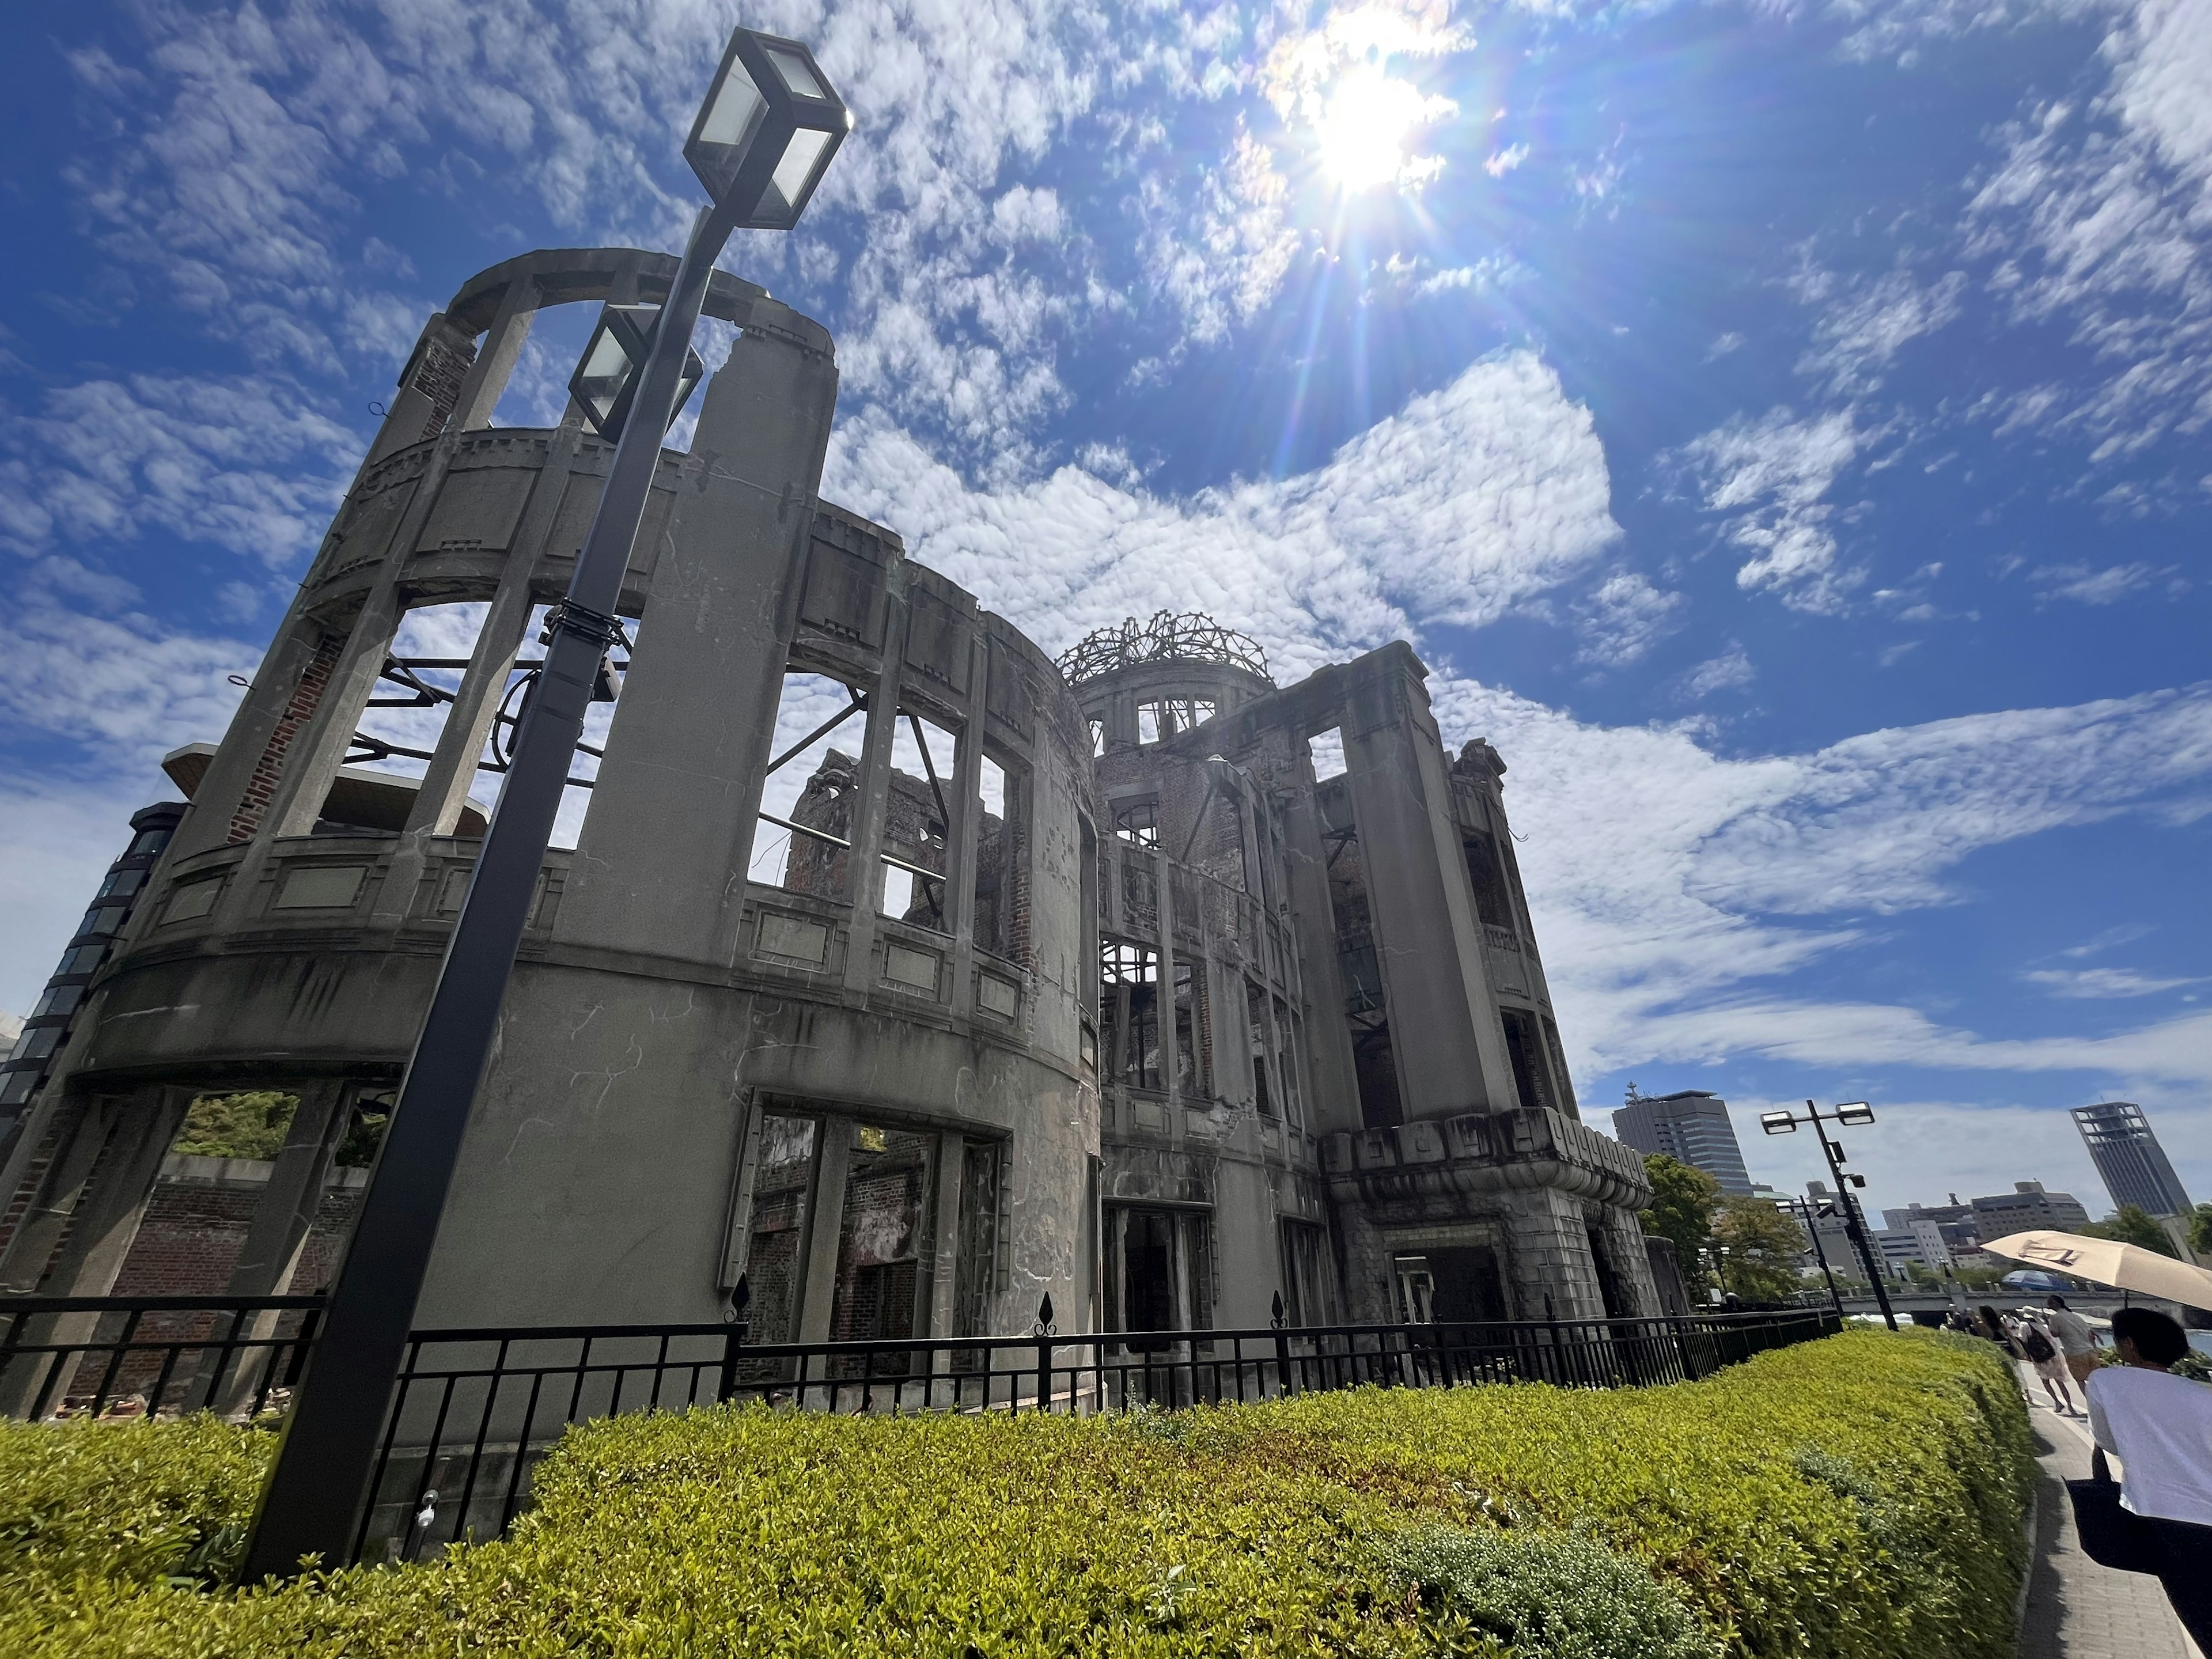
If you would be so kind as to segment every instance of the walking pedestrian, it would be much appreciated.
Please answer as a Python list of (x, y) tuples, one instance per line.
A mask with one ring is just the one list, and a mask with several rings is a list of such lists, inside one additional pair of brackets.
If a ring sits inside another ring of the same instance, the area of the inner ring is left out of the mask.
[(2069, 1417), (2077, 1415), (2068, 1384), (2069, 1371), (2058, 1346), (2040, 1319), (2031, 1313), (2023, 1315), (2021, 1324), (2020, 1350), (2042, 1382), (2056, 1411)]
[(1978, 1320), (1975, 1334), (1996, 1343), (2009, 1355), (2017, 1358), (2017, 1351), (2002, 1318), (1993, 1306), (1984, 1304), (1978, 1310)]
[(2156, 1572), (2178, 1618), (2200, 1648), (2212, 1653), (2212, 1577), (2205, 1570), (2212, 1557), (2212, 1388), (2172, 1374), (2169, 1368), (2188, 1352), (2187, 1338), (2179, 1324), (2166, 1315), (2140, 1307), (2117, 1311), (2111, 1324), (2120, 1364), (2100, 1367), (2084, 1388), (2095, 1443), (2122, 1462), (2120, 1504), (2143, 1519)]
[(2047, 1322), (2052, 1335), (2056, 1338), (2068, 1369), (2075, 1382), (2085, 1387), (2091, 1374), (2098, 1368), (2097, 1338), (2086, 1319), (2069, 1308), (2063, 1297), (2054, 1293), (2047, 1298)]

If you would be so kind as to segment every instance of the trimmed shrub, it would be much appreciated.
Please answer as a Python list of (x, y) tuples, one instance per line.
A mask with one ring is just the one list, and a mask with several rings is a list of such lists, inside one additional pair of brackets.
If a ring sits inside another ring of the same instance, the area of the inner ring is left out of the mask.
[[(1613, 1394), (1539, 1387), (1354, 1392), (1241, 1407), (1079, 1420), (1024, 1416), (840, 1419), (758, 1407), (603, 1420), (571, 1432), (539, 1474), (537, 1505), (507, 1538), (404, 1570), (355, 1570), (277, 1587), (209, 1593), (174, 1579), (250, 1498), (260, 1441), (210, 1424), (18, 1429), (0, 1440), (0, 1462), (13, 1462), (26, 1435), (84, 1435), (100, 1472), (165, 1439), (143, 1499), (99, 1473), (77, 1517), (44, 1498), (27, 1504), (0, 1579), (0, 1652), (27, 1656), (418, 1656), (450, 1653), (696, 1655), (1464, 1655), (1495, 1659), (1704, 1659), (1714, 1654), (1996, 1659), (2009, 1651), (2022, 1505), (2032, 1480), (2024, 1409), (1994, 1348), (1928, 1334), (1856, 1333), (1761, 1357), (1700, 1383)], [(0, 1468), (0, 1488), (52, 1488)]]

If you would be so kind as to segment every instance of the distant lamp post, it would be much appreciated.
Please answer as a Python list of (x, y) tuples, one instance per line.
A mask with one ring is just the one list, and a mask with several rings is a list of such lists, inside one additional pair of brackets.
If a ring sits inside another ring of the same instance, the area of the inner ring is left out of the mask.
[[(618, 442), (639, 383), (638, 370), (648, 361), (661, 307), (653, 306), (605, 304), (568, 386), (572, 396), (599, 436), (609, 442)], [(687, 348), (669, 422), (672, 426), (704, 374), (704, 364), (695, 351)]]
[(623, 634), (615, 611), (659, 464), (661, 441), (700, 368), (690, 348), (715, 260), (736, 228), (791, 229), (852, 124), (850, 115), (803, 44), (740, 28), (734, 32), (684, 150), (713, 200), (696, 217), (663, 305), (648, 327), (635, 307), (609, 307), (579, 372), (578, 401), (617, 447), (566, 597), (548, 616), (545, 657), (521, 714), (507, 773), (313, 1355), (311, 1368), (289, 1419), (240, 1570), (244, 1582), (295, 1575), (305, 1555), (331, 1569), (348, 1564), (362, 1536), (377, 1455), (439, 1225), (573, 758), (608, 649)]
[(1802, 1122), (1814, 1126), (1839, 1194), (1847, 1234), (1858, 1253), (1887, 1328), (1894, 1332), (1898, 1324), (1887, 1292), (1883, 1267), (1878, 1263), (1863, 1221), (1863, 1213), (1851, 1189), (1865, 1186), (1865, 1177), (1844, 1172), (1844, 1153), (1840, 1146), (1830, 1139), (1822, 1126), (1826, 1121), (1851, 1126), (1869, 1125), (1875, 1120), (1870, 1104), (1864, 1102), (1844, 1103), (1825, 1114), (1808, 1099), (1802, 1116), (1785, 1110), (1761, 1113), (1759, 1124), (1768, 1135), (1794, 1133)]
[(1802, 1199), (1792, 1196), (1775, 1199), (1778, 1207), (1790, 1214), (1804, 1226), (1829, 1291), (1833, 1307), (1840, 1322), (1844, 1314), (1842, 1298), (1820, 1237), (1819, 1220), (1835, 1212), (1832, 1206), (1814, 1204), (1809, 1198)]

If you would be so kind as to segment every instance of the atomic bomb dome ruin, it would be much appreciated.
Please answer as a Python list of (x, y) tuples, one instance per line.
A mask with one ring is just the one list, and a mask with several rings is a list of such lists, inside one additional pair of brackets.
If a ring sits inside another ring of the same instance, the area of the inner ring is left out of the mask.
[[(705, 309), (740, 331), (703, 393), (689, 452), (665, 451), (599, 690), (612, 720), (577, 763), (575, 845), (549, 854), (416, 1321), (445, 1327), (714, 1321), (744, 1275), (757, 1340), (1025, 1333), (1047, 1292), (1065, 1329), (1169, 1332), (1291, 1323), (1601, 1316), (1660, 1312), (1635, 1213), (1650, 1198), (1638, 1157), (1582, 1123), (1507, 823), (1504, 760), (1477, 735), (1440, 733), (1414, 652), (1399, 642), (1279, 685), (1255, 643), (1206, 617), (1163, 615), (1091, 635), (1056, 659), (905, 550), (897, 531), (817, 498), (837, 378), (828, 332), (757, 289), (717, 273)], [(576, 413), (550, 429), (492, 426), (489, 416), (539, 308), (664, 296), (675, 261), (644, 252), (538, 252), (482, 272), (427, 325), (379, 434), (225, 735), (169, 758), (185, 805), (149, 809), (0, 1079), (0, 1285), (58, 1294), (313, 1290), (337, 1253), (361, 1175), (339, 1163), (402, 1075), (470, 872), (517, 708), (529, 693), (539, 610), (562, 594), (611, 455)], [(298, 1097), (281, 1152), (252, 1167), (170, 1152), (194, 1097), (249, 1090)], [(404, 647), (410, 618), (439, 606), (474, 628), (465, 654)], [(368, 729), (398, 708), (414, 737)]]

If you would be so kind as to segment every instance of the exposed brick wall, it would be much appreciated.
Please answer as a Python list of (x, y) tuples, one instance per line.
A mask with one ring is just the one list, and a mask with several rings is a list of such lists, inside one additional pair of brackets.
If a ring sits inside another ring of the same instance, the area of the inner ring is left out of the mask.
[[(216, 1186), (164, 1180), (158, 1183), (112, 1293), (118, 1296), (223, 1294), (227, 1291), (263, 1189), (246, 1185)], [(324, 1288), (359, 1207), (360, 1188), (326, 1188), (289, 1293), (307, 1294)]]
[(442, 432), (456, 404), (467, 373), (476, 359), (475, 344), (455, 332), (434, 329), (416, 359), (410, 385), (426, 397), (431, 407), (417, 441), (437, 438)]
[(232, 845), (249, 841), (256, 834), (276, 790), (290, 744), (316, 712), (337, 661), (342, 642), (335, 635), (322, 635), (283, 712), (271, 732), (230, 825), (228, 838)]

